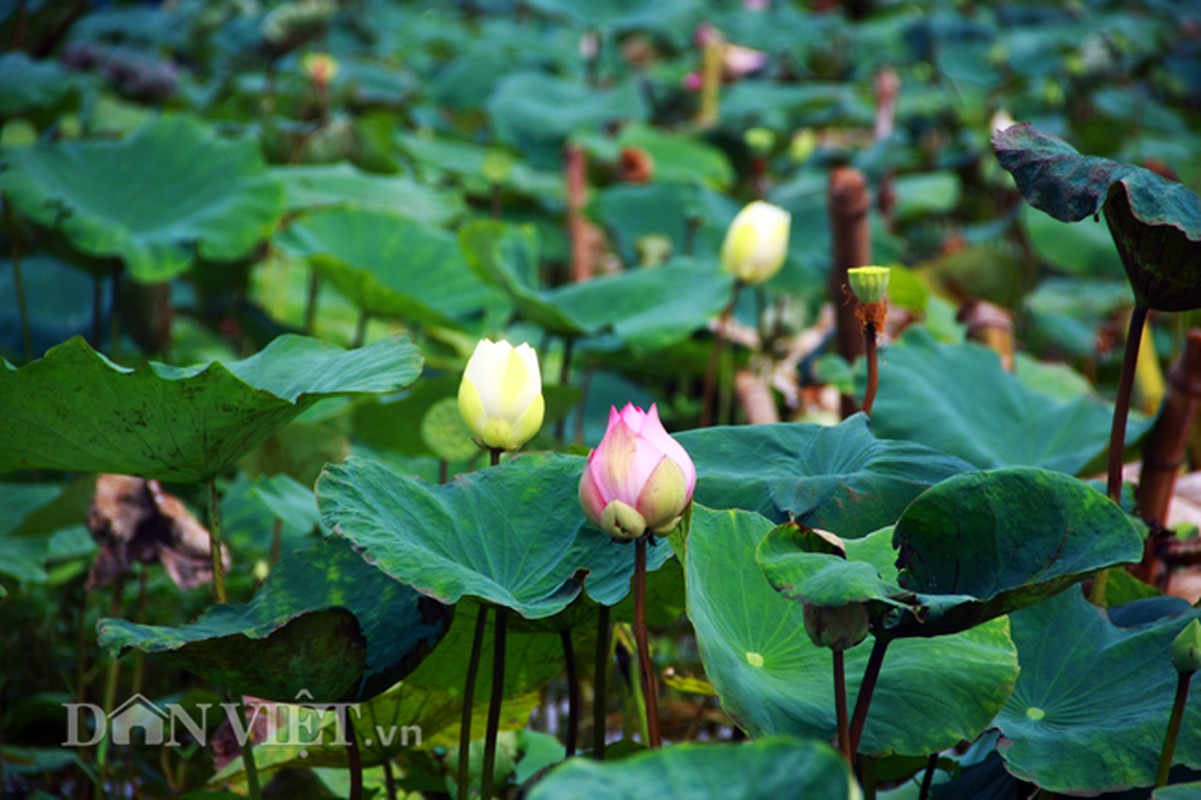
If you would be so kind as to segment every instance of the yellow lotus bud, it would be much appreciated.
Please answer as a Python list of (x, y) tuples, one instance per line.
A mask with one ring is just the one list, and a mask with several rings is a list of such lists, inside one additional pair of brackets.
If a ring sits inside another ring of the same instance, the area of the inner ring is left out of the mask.
[(757, 284), (767, 281), (779, 271), (786, 259), (790, 226), (790, 213), (780, 208), (762, 201), (754, 201), (742, 209), (730, 225), (722, 249), (722, 268), (744, 283)]
[(1172, 662), (1178, 672), (1188, 674), (1196, 672), (1201, 666), (1201, 622), (1194, 618), (1181, 632), (1174, 640), (1171, 651)]
[(544, 400), (542, 395), (540, 370), (535, 352), (526, 342), (515, 348), (506, 341), (493, 342), (485, 339), (479, 342), (467, 364), (460, 386), (458, 397), (460, 413), (480, 444), (485, 447), (504, 450), (515, 450), (531, 439), (541, 427), (544, 414)]
[(866, 304), (877, 303), (884, 299), (889, 285), (890, 269), (886, 267), (874, 266), (865, 266), (848, 269), (848, 278), (851, 289), (862, 303)]
[(310, 52), (303, 57), (301, 63), (302, 67), (310, 77), (314, 84), (322, 88), (328, 87), (337, 75), (338, 69), (338, 62), (333, 56), (323, 53)]

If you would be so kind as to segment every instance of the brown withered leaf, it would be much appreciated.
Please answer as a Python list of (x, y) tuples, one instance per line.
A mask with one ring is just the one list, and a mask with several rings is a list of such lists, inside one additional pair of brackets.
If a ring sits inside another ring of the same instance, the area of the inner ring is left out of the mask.
[[(119, 576), (128, 573), (133, 562), (161, 563), (174, 583), (181, 589), (193, 588), (212, 582), (209, 537), (207, 529), (190, 513), (179, 499), (163, 490), (158, 482), (125, 475), (103, 474), (98, 477), (95, 493), (88, 517), (88, 528), (100, 547), (90, 570), (86, 587), (88, 591), (106, 586)], [(229, 570), (230, 560), (228, 550), (222, 549), (223, 568)]]

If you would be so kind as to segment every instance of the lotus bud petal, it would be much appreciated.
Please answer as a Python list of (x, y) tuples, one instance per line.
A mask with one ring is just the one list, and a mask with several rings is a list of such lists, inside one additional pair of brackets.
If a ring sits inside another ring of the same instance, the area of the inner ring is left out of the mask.
[(782, 267), (787, 255), (790, 226), (790, 214), (781, 208), (762, 201), (754, 201), (742, 209), (732, 222), (726, 234), (721, 253), (723, 270), (746, 284), (760, 284), (774, 276)]
[(460, 386), (458, 397), (460, 413), (477, 440), (484, 447), (503, 450), (514, 450), (522, 446), (538, 432), (543, 421), (544, 409), (539, 365), (534, 351), (526, 342), (515, 348), (506, 341), (493, 342), (486, 339), (480, 341), (468, 362)]
[(1178, 672), (1186, 674), (1191, 674), (1201, 668), (1201, 621), (1194, 619), (1188, 624), (1174, 640), (1171, 651), (1172, 662)]
[(646, 412), (628, 403), (622, 411), (612, 408), (608, 428), (601, 442), (589, 455), (579, 486), (579, 497), (582, 509), (589, 520), (615, 538), (637, 539), (646, 532), (663, 535), (674, 529), (692, 498), (696, 480), (695, 467), (683, 447), (667, 433), (659, 419), (655, 404)]
[(867, 606), (863, 603), (853, 603), (841, 606), (817, 606), (806, 602), (803, 608), (803, 615), (806, 631), (812, 641), (816, 646), (829, 648), (838, 651), (845, 651), (857, 645), (867, 637), (869, 626), (869, 618)]
[(889, 284), (890, 268), (878, 266), (865, 266), (848, 269), (847, 271), (850, 287), (861, 303), (868, 304), (880, 302), (885, 298)]

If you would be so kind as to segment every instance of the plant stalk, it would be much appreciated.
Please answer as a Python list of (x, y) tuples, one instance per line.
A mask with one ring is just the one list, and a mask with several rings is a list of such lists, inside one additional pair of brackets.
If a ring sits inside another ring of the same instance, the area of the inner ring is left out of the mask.
[(928, 760), (919, 795), (919, 800), (927, 800), (933, 783), (933, 779), (937, 769), (939, 754), (935, 753), (930, 755)]
[(581, 699), (580, 684), (573, 643), (570, 629), (563, 629), (560, 633), (564, 656), (566, 663), (566, 674), (568, 686), (568, 721), (565, 742), (565, 752), (567, 759), (576, 755)]
[(504, 693), (506, 634), (508, 609), (497, 606), (494, 617), (494, 638), (492, 684), (485, 739), (481, 780), (482, 784), (481, 797), (487, 800), (494, 796), (494, 777), (497, 740)]
[(1155, 786), (1161, 787), (1167, 784), (1176, 744), (1182, 721), (1189, 690), (1189, 686), (1193, 673), (1184, 673), (1179, 673), (1174, 702), (1159, 761)]
[[(1107, 484), (1107, 495), (1120, 506), (1124, 453), (1124, 440), (1130, 405), (1138, 353), (1149, 308), (1136, 304), (1131, 315), (1115, 404), (1109, 446)], [(1090, 596), (1091, 601), (1097, 605), (1104, 605), (1105, 592), (1108, 578), (1108, 570), (1102, 570), (1094, 578)]]
[(393, 770), (391, 758), (383, 761), (383, 767), (387, 794), (388, 800), (397, 800), (397, 787)]
[(220, 604), (226, 604), (227, 598), (222, 560), (220, 502), (215, 478), (210, 478), (208, 482), (209, 489), (208, 522), (211, 560), (213, 575), (214, 594), (216, 602)]
[(717, 375), (718, 357), (724, 341), (724, 332), (731, 318), (739, 297), (743, 282), (735, 280), (732, 290), (731, 300), (722, 312), (714, 332), (714, 336), (705, 375), (703, 394), (703, 402), (700, 420), (700, 427), (707, 427), (711, 425), (713, 417), (713, 409), (714, 393)]
[(238, 695), (236, 706), (241, 722), (242, 729), (245, 733), (243, 740), (239, 743), (246, 777), (248, 794), (251, 800), (261, 800), (261, 791), (254, 751), (253, 735), (246, 715), (244, 699)]
[(610, 615), (611, 608), (601, 604), (598, 615), (594, 678), (593, 719), (593, 758), (599, 761), (604, 761), (607, 730), (606, 702), (607, 698), (607, 677), (611, 648)]
[(320, 290), (320, 277), (316, 270), (311, 268), (307, 290), (304, 323), (304, 332), (308, 335), (312, 335), (314, 331), (318, 307), (318, 302)]
[(490, 448), (490, 466), (499, 466), (501, 457), (502, 450), (498, 448)]
[(835, 649), (832, 650), (833, 666), (834, 691), (837, 725), (837, 739), (840, 750), (849, 765), (853, 763), (854, 757), (854, 752), (851, 748), (850, 743), (845, 676), (845, 666), (844, 651)]
[(877, 634), (868, 661), (860, 687), (850, 725), (850, 753), (858, 754), (859, 746), (871, 701), (878, 679), (888, 645), (890, 640)]
[(475, 689), (479, 668), (488, 608), (486, 605), (481, 605), (477, 616), (471, 652), (469, 658), (461, 716), (458, 771), (457, 779), (458, 785), (457, 800), (465, 800), (469, 797), (471, 725), (472, 721)]
[(353, 341), (351, 346), (354, 349), (362, 348), (365, 343), (368, 325), (370, 318), (369, 312), (361, 311), (357, 322)]
[(648, 745), (650, 749), (658, 749), (661, 745), (660, 729), (655, 674), (650, 652), (646, 620), (646, 552), (648, 535), (644, 535), (636, 541), (636, 552), (634, 582), (634, 632), (638, 651), (648, 730)]
[(874, 323), (868, 322), (864, 328), (865, 354), (867, 362), (867, 384), (863, 404), (863, 411), (870, 417), (878, 389), (878, 367), (877, 334)]
[(349, 800), (362, 800), (363, 794), (363, 769), (361, 753), (355, 729), (350, 717), (349, 707), (343, 704), (340, 708), (342, 718), (341, 723), (344, 728), (347, 742), (346, 746), (349, 763), (350, 781)]

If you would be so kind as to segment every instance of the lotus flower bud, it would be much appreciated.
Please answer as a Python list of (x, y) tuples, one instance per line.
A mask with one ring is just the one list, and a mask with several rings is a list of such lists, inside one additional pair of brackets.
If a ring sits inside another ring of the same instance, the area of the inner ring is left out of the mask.
[(484, 338), (478, 343), (467, 365), (460, 386), (458, 397), (460, 413), (480, 444), (491, 449), (516, 450), (536, 434), (543, 422), (544, 408), (539, 365), (534, 351), (526, 342), (515, 348), (506, 341), (493, 342)]
[(889, 285), (890, 271), (889, 267), (871, 266), (865, 266), (848, 269), (847, 273), (850, 286), (860, 302), (866, 304), (877, 303), (884, 299)]
[(338, 61), (329, 54), (312, 52), (305, 55), (301, 62), (303, 68), (308, 74), (315, 85), (323, 89), (327, 87), (332, 83), (338, 72)]
[(666, 432), (659, 419), (656, 405), (652, 405), (647, 413), (628, 403), (621, 412), (612, 407), (608, 428), (601, 442), (589, 455), (579, 486), (580, 503), (588, 519), (613, 537), (621, 539), (636, 539), (648, 532), (663, 535), (671, 532), (678, 524), (693, 495), (696, 479), (695, 467), (684, 448)]
[(803, 615), (806, 631), (812, 641), (816, 646), (829, 648), (838, 651), (845, 651), (862, 642), (869, 632), (869, 617), (866, 603), (853, 603), (841, 606), (816, 606), (807, 602), (803, 608)]
[(1191, 674), (1201, 668), (1201, 621), (1194, 619), (1188, 624), (1174, 640), (1171, 651), (1172, 662), (1178, 672), (1186, 674)]
[(763, 283), (775, 275), (783, 265), (787, 254), (790, 224), (790, 213), (780, 208), (762, 201), (754, 201), (742, 209), (730, 225), (722, 249), (722, 269), (748, 285)]

